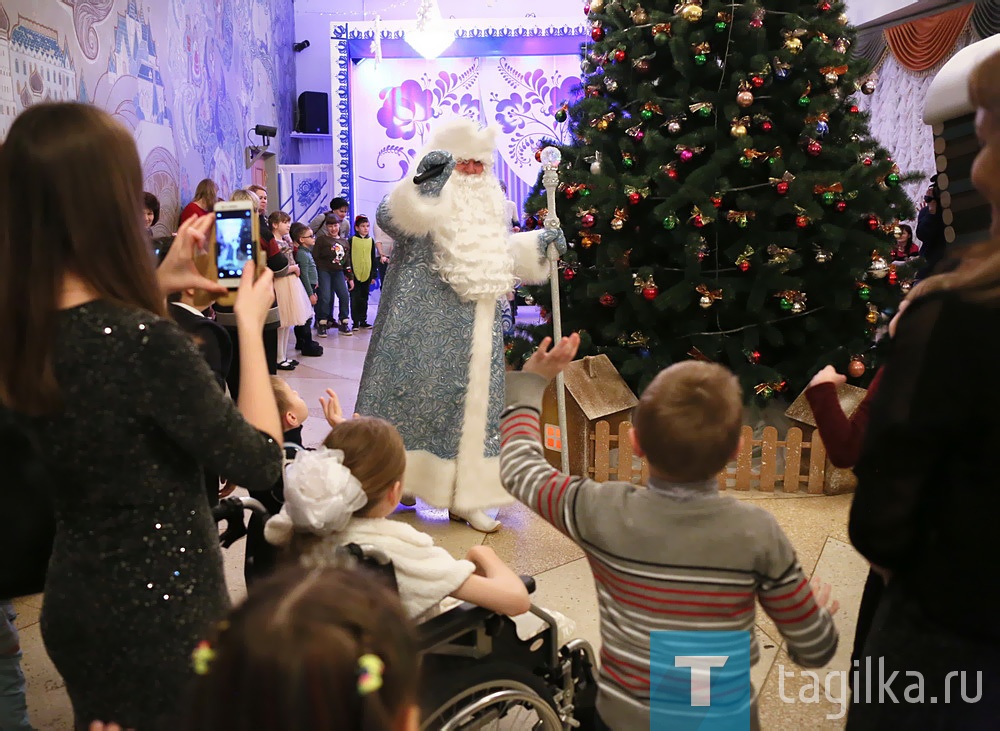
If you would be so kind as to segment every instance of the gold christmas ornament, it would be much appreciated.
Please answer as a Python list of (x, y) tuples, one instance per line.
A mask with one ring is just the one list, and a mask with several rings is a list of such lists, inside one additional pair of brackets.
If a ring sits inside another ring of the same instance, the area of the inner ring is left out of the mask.
[(795, 37), (788, 37), (784, 43), (784, 48), (797, 55), (802, 51), (803, 47), (801, 40)]
[(674, 13), (689, 22), (694, 23), (700, 21), (703, 15), (703, 9), (701, 5), (701, 0), (694, 0), (684, 2), (675, 6)]
[(628, 218), (628, 216), (625, 208), (616, 208), (610, 224), (613, 230), (621, 230)]
[(591, 0), (589, 4), (592, 13), (600, 13), (604, 8), (605, 3), (604, 0)]
[(868, 269), (868, 274), (875, 279), (882, 279), (887, 276), (889, 269), (889, 264), (877, 251), (873, 251), (872, 256), (871, 263)]
[(746, 125), (738, 120), (734, 120), (732, 124), (730, 133), (732, 137), (736, 138), (746, 136), (748, 132)]
[(701, 295), (699, 302), (699, 306), (706, 309), (712, 306), (716, 300), (721, 300), (723, 295), (721, 289), (713, 290), (704, 284), (701, 284), (696, 287), (696, 292)]
[(633, 22), (639, 25), (642, 25), (648, 22), (649, 16), (646, 10), (641, 6), (637, 6), (635, 10), (632, 11), (631, 16)]

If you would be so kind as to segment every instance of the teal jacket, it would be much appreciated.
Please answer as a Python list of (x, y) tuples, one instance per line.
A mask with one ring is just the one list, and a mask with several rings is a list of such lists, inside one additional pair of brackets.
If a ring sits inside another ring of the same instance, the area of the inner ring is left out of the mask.
[(294, 258), (300, 269), (300, 277), (308, 295), (312, 295), (318, 291), (318, 276), (317, 269), (312, 252), (303, 246), (299, 246)]

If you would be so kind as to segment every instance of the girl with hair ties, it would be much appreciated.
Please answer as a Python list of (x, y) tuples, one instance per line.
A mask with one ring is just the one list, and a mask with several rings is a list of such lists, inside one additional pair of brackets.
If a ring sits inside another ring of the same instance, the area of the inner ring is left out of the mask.
[(245, 603), (220, 625), (216, 639), (202, 643), (193, 655), (199, 677), (188, 713), (187, 731), (418, 731), (419, 658), (415, 631), (397, 596), (377, 577), (341, 568), (309, 568), (289, 566), (255, 584)]
[[(972, 181), (993, 207), (991, 240), (958, 253), (958, 268), (938, 278), (944, 285), (911, 301), (895, 332), (891, 359), (884, 368), (880, 388), (872, 404), (865, 440), (855, 470), (859, 481), (850, 516), (849, 533), (853, 543), (887, 582), (859, 663), (860, 676), (847, 723), (848, 731), (893, 728), (950, 729), (993, 729), (1000, 717), (1000, 628), (994, 612), (1000, 600), (999, 542), (995, 520), (1000, 511), (1000, 494), (995, 485), (995, 449), (1000, 440), (1000, 393), (995, 387), (1000, 354), (1000, 260), (1000, 53), (984, 59), (969, 78), (969, 95), (977, 111), (976, 128), (982, 146), (972, 168)], [(896, 702), (886, 701), (885, 688), (891, 691)]]
[[(15, 120), (0, 151), (0, 339), (17, 357), (0, 357), (0, 406), (36, 435), (48, 470), (47, 495), (55, 511), (56, 532), (46, 580), (40, 630), (50, 657), (63, 678), (73, 705), (75, 729), (85, 729), (95, 719), (142, 731), (176, 728), (173, 717), (193, 677), (190, 650), (229, 609), (218, 536), (206, 496), (203, 475), (206, 468), (251, 488), (266, 489), (280, 476), (282, 432), (259, 335), (273, 296), (270, 271), (255, 280), (252, 264), (244, 272), (234, 307), (240, 331), (257, 335), (240, 339), (243, 391), (238, 407), (224, 395), (193, 341), (166, 317), (166, 294), (189, 288), (220, 292), (220, 286), (197, 273), (193, 259), (212, 224), (212, 216), (195, 217), (183, 224), (158, 271), (154, 269), (143, 231), (142, 169), (131, 133), (104, 111), (84, 103), (34, 104)], [(77, 195), (97, 178), (104, 184), (82, 209)], [(3, 560), (23, 561), (16, 553)]]

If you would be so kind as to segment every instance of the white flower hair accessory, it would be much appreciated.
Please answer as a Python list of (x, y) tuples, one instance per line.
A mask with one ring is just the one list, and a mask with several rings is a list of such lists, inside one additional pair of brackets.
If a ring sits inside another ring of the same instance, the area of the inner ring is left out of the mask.
[(285, 470), (284, 489), (284, 504), (281, 511), (291, 522), (296, 530), (322, 535), (340, 531), (345, 528), (354, 512), (367, 504), (368, 499), (360, 483), (343, 463), (344, 452), (321, 447), (313, 451), (300, 451)]

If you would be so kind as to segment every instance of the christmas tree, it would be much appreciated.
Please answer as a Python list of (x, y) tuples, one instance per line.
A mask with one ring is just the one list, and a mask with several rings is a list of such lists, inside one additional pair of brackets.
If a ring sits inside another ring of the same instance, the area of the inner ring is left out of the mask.
[[(678, 5), (660, 0), (590, 0), (587, 10), (594, 42), (584, 51), (583, 97), (555, 111), (556, 118), (569, 124), (576, 142), (560, 148), (563, 156), (557, 211), (572, 247), (561, 265), (563, 329), (582, 332), (583, 354), (606, 353), (634, 388), (641, 389), (661, 368), (692, 357), (721, 362), (736, 371), (748, 396), (770, 397), (784, 390), (793, 396), (821, 366), (832, 363), (862, 386), (875, 370), (874, 335), (911, 283), (912, 269), (892, 263), (890, 255), (898, 222), (915, 214), (899, 183), (906, 181), (885, 150), (873, 138), (852, 94), (874, 92), (866, 62), (848, 55), (855, 36), (839, 3), (769, 0), (767, 4), (688, 0)], [(527, 209), (541, 219), (544, 195), (531, 197)], [(547, 287), (530, 291), (542, 307), (551, 307)]]

